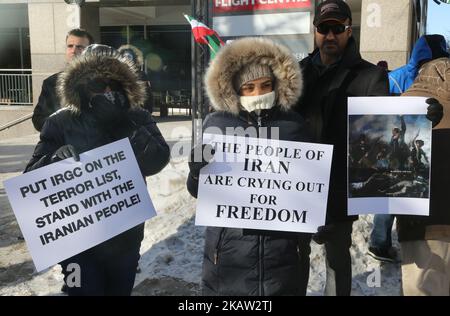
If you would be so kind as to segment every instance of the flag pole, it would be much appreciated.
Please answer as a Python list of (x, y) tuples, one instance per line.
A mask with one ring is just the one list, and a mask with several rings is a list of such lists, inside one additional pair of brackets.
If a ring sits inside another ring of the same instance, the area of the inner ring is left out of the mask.
[(207, 44), (211, 50), (212, 52), (213, 50), (214, 54), (218, 54), (217, 53), (209, 43), (207, 39), (206, 40), (204, 36), (203, 38), (202, 36), (203, 40), (204, 38)]

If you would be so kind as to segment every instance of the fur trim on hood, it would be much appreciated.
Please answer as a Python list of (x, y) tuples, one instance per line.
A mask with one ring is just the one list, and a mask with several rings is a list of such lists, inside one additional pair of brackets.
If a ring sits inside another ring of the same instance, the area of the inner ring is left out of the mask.
[(92, 50), (76, 57), (65, 69), (58, 77), (57, 84), (57, 91), (63, 106), (70, 108), (74, 113), (79, 113), (81, 108), (81, 99), (80, 94), (84, 87), (90, 81), (96, 78), (108, 79), (112, 79), (120, 82), (128, 98), (131, 108), (143, 106), (146, 98), (145, 87), (145, 83), (139, 80), (138, 70), (133, 62), (122, 56), (115, 50), (111, 48), (110, 50)]
[(303, 81), (298, 62), (289, 50), (289, 49), (270, 40), (262, 38), (243, 38), (235, 41), (222, 47), (217, 55), (211, 62), (205, 76), (205, 84), (206, 92), (215, 110), (220, 111), (229, 112), (237, 115), (242, 108), (239, 102), (239, 96), (233, 87), (233, 78), (245, 65), (256, 62), (269, 65), (275, 77), (274, 90), (276, 94), (276, 104), (286, 111), (292, 107), (297, 101), (301, 94), (303, 86)]
[(119, 47), (118, 51), (121, 52), (126, 49), (129, 49), (133, 51), (137, 58), (137, 66), (141, 68), (144, 62), (144, 58), (143, 54), (141, 50), (135, 46), (130, 44), (126, 44)]

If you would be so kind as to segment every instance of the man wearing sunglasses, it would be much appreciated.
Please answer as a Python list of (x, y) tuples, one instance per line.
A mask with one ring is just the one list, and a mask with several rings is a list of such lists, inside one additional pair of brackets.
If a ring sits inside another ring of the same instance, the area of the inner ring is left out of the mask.
[[(328, 0), (323, 2), (317, 7), (313, 23), (315, 27), (315, 43), (317, 48), (307, 57), (300, 62), (304, 77), (304, 93), (297, 106), (297, 110), (302, 114), (309, 124), (317, 142), (325, 143), (334, 145), (334, 149), (328, 203), (326, 225), (319, 228), (318, 232), (311, 237), (318, 243), (325, 244), (326, 254), (327, 276), (325, 291), (325, 295), (350, 295), (352, 282), (350, 248), (352, 241), (351, 237), (353, 221), (357, 220), (357, 216), (347, 216), (347, 98), (353, 96), (387, 96), (389, 92), (389, 83), (386, 71), (362, 59), (352, 35), (352, 17), (350, 7), (342, 0)], [(309, 253), (309, 244), (299, 245), (304, 248), (302, 253)], [(303, 267), (304, 271), (309, 271), (309, 267)]]
[[(41, 131), (45, 121), (49, 116), (61, 107), (55, 90), (57, 78), (60, 72), (52, 75), (44, 80), (42, 86), (42, 90), (32, 116), (32, 121), (34, 126), (37, 131)], [(81, 54), (86, 47), (94, 43), (93, 37), (86, 31), (82, 29), (71, 29), (66, 36), (65, 53), (65, 60), (67, 64), (76, 56)]]

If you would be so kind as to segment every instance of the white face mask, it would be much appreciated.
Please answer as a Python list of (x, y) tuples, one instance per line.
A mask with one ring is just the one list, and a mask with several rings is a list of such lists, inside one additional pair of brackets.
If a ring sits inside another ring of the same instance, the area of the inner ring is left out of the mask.
[(240, 102), (243, 107), (246, 111), (251, 112), (256, 111), (258, 114), (261, 110), (265, 110), (270, 109), (275, 105), (275, 91), (270, 92), (263, 95), (253, 96), (240, 96)]

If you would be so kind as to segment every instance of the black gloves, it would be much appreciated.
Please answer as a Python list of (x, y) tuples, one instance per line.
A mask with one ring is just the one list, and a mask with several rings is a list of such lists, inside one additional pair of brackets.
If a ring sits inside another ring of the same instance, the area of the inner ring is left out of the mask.
[(326, 225), (318, 227), (318, 232), (312, 235), (312, 239), (318, 244), (323, 244), (331, 239), (333, 235), (335, 232), (335, 225), (331, 224)]
[(426, 99), (426, 103), (430, 105), (428, 106), (427, 111), (427, 116), (426, 114), (427, 119), (431, 121), (432, 122), (432, 126), (433, 128), (438, 125), (441, 120), (443, 116), (443, 107), (439, 102), (439, 101), (433, 98)]
[(52, 158), (53, 163), (54, 162), (66, 159), (72, 157), (73, 157), (75, 161), (79, 161), (80, 159), (78, 152), (73, 145), (64, 145), (57, 149)]
[(215, 151), (212, 146), (208, 144), (200, 145), (194, 147), (191, 151), (191, 156), (189, 162), (189, 167), (191, 175), (197, 180), (199, 176), (200, 170), (210, 162), (211, 162), (214, 156)]

